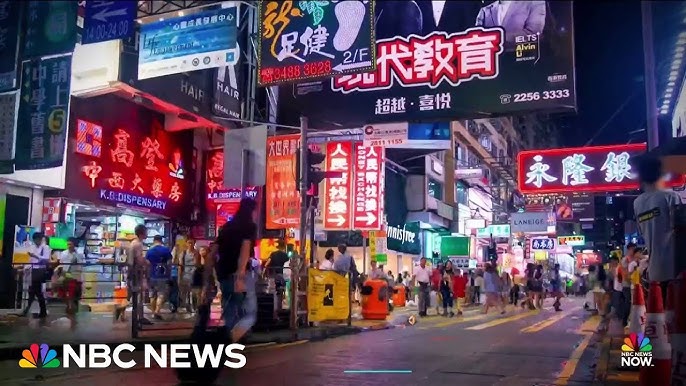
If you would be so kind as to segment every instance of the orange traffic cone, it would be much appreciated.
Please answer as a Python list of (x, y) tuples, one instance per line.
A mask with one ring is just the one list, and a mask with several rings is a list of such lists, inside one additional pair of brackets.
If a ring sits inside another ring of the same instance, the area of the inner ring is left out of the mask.
[(629, 333), (642, 334), (644, 333), (646, 313), (646, 308), (644, 299), (643, 290), (642, 286), (636, 285), (633, 290), (632, 305), (630, 315), (631, 317), (629, 323)]
[(672, 368), (672, 386), (686, 386), (686, 270), (679, 276), (678, 284), (675, 289), (675, 312), (672, 335), (671, 336), (671, 344), (673, 349)]
[(667, 324), (668, 341), (671, 342), (671, 335), (673, 330), (674, 314), (674, 305), (676, 288), (675, 287), (676, 283), (677, 282), (673, 281), (668, 284), (666, 298), (665, 312), (666, 326)]
[(661, 288), (659, 282), (652, 282), (650, 286), (646, 317), (645, 336), (649, 338), (652, 346), (652, 367), (645, 366), (640, 368), (639, 382), (641, 386), (670, 386), (671, 370), (671, 347), (668, 341), (667, 331), (663, 306)]

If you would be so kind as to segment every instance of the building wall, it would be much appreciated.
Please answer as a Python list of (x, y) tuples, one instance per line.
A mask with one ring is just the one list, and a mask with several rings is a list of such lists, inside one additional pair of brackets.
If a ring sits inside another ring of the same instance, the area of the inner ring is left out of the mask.
[(12, 183), (5, 183), (3, 188), (5, 193), (12, 195), (29, 198), (29, 211), (28, 216), (30, 223), (26, 225), (37, 227), (41, 227), (42, 221), (42, 215), (44, 191), (39, 188), (32, 188)]

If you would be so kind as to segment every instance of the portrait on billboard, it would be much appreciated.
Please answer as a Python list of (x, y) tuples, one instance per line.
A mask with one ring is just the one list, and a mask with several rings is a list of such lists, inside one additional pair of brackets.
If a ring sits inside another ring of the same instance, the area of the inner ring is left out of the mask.
[(346, 74), (326, 80), (283, 86), (280, 93), (280, 113), (286, 120), (296, 122), (300, 115), (306, 115), (317, 127), (332, 128), (337, 125), (360, 126), (377, 123), (450, 118), (470, 118), (535, 110), (566, 111), (575, 109), (572, 5), (570, 1), (510, 1), (504, 2), (415, 0), (377, 2), (375, 6), (376, 69), (366, 73)]

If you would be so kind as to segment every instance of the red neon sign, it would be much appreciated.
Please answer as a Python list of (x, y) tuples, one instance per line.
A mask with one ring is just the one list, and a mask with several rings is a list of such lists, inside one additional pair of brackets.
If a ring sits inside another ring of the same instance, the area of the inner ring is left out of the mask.
[(353, 181), (353, 189), (352, 228), (358, 230), (380, 230), (383, 219), (384, 155), (384, 148), (378, 146), (370, 147), (366, 147), (361, 143), (355, 143), (354, 167), (355, 173)]
[(352, 176), (351, 169), (353, 157), (353, 146), (352, 142), (330, 142), (326, 144), (326, 163), (327, 171), (335, 171), (343, 173), (341, 178), (330, 178), (325, 180), (325, 185), (323, 218), (324, 228), (328, 230), (347, 230), (351, 228), (351, 199), (352, 191), (351, 186)]

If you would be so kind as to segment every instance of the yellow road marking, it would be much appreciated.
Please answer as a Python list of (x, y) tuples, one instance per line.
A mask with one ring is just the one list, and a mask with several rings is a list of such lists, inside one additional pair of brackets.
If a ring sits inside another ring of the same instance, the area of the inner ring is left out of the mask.
[(559, 314), (524, 328), (519, 331), (525, 333), (533, 333), (538, 332), (546, 328), (551, 326), (557, 322), (569, 316), (573, 312), (581, 308), (582, 307), (576, 307), (564, 313)]
[(466, 330), (481, 330), (492, 327), (507, 323), (527, 317), (533, 315), (537, 314), (541, 311), (529, 311), (517, 314), (507, 317), (496, 319), (489, 322), (466, 328)]
[(564, 386), (568, 384), (571, 377), (574, 374), (582, 356), (589, 344), (593, 336), (593, 332), (598, 326), (600, 322), (600, 317), (592, 317), (582, 324), (582, 325), (576, 332), (584, 336), (584, 338), (573, 352), (558, 376), (558, 378), (554, 384), (560, 386)]
[(440, 328), (449, 326), (461, 323), (478, 320), (484, 319), (485, 315), (477, 315), (479, 316), (461, 317), (455, 317), (454, 319), (446, 321), (442, 321), (438, 323), (429, 323), (429, 326), (422, 326), (418, 328), (423, 330), (431, 328)]

